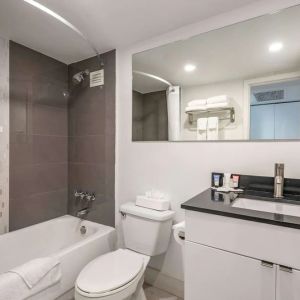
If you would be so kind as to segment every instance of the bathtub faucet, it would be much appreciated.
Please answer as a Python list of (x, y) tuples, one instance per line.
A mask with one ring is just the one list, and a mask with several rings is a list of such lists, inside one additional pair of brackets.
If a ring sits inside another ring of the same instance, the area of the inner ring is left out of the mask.
[(77, 217), (82, 219), (87, 216), (90, 211), (89, 208), (84, 208), (78, 211), (77, 212)]

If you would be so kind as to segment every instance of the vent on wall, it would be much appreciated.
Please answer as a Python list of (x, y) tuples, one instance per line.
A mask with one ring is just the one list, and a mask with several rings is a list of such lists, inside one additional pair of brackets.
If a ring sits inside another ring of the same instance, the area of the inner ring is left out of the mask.
[(90, 87), (93, 87), (100, 86), (104, 85), (104, 69), (100, 69), (102, 70), (93, 71), (95, 72), (90, 72)]
[(277, 101), (284, 100), (284, 90), (278, 90), (274, 91), (262, 92), (254, 93), (255, 99), (256, 97), (257, 102), (273, 101)]

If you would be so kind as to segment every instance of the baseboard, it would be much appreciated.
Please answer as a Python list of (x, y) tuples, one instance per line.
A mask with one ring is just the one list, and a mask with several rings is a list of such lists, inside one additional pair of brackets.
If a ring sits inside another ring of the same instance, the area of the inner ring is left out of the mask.
[(170, 293), (178, 297), (183, 299), (184, 295), (184, 285), (183, 281), (174, 278), (164, 274), (153, 268), (149, 267), (146, 269), (145, 276), (145, 282), (148, 284), (165, 291)]

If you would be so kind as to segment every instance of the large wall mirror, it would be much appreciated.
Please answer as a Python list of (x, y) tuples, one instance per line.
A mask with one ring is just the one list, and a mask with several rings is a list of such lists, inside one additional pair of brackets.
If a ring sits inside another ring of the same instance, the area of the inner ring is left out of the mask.
[(300, 5), (273, 14), (267, 15), (203, 34), (190, 39), (169, 44), (133, 55), (133, 96), (132, 141), (171, 141), (248, 140), (295, 140), (300, 138)]

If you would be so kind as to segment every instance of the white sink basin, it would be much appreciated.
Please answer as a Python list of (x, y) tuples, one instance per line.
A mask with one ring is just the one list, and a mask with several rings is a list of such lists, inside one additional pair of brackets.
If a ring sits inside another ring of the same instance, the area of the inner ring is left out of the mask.
[(258, 200), (242, 198), (237, 198), (232, 205), (232, 207), (240, 208), (245, 209), (259, 211), (267, 212), (271, 213), (287, 215), (292, 216), (300, 217), (300, 205), (296, 205), (292, 204), (275, 202), (269, 201)]

